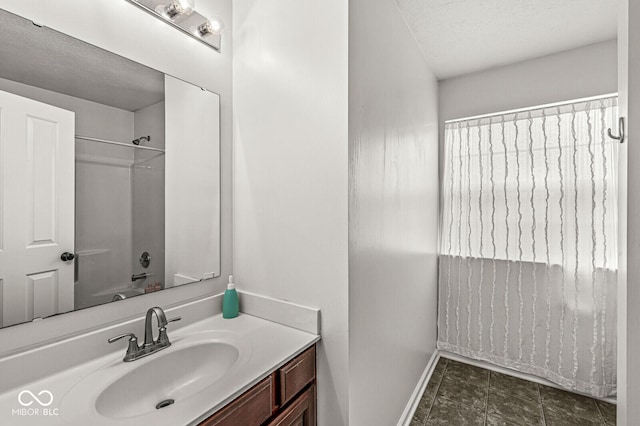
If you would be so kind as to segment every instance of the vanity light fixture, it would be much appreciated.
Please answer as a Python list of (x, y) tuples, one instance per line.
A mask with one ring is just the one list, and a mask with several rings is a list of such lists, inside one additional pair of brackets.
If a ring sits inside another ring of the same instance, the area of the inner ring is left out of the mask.
[(195, 0), (125, 0), (179, 30), (185, 34), (197, 40), (219, 52), (221, 43), (221, 33), (224, 27), (222, 21), (217, 17), (206, 17), (196, 11)]

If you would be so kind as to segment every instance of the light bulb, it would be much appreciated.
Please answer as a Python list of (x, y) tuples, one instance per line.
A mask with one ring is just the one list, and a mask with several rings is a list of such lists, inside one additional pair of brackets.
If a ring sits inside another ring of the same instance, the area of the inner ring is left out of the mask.
[(199, 25), (197, 29), (200, 36), (205, 36), (209, 34), (219, 34), (223, 31), (224, 26), (222, 22), (219, 18), (215, 17), (210, 19)]
[(191, 14), (193, 11), (195, 7), (195, 0), (173, 0), (172, 3), (178, 3), (182, 9), (182, 14), (187, 15)]
[(159, 5), (156, 9), (156, 13), (157, 12), (171, 19), (172, 19), (179, 15), (188, 15), (192, 13), (194, 9), (195, 5), (194, 0), (172, 0), (170, 4), (166, 6)]

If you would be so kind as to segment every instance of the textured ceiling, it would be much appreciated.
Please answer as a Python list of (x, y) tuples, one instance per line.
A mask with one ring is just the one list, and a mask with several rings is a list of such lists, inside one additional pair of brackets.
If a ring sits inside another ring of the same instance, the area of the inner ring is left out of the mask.
[(439, 79), (443, 79), (506, 64), (533, 58), (616, 38), (617, 32), (617, 0), (395, 0), (433, 71)]
[(11, 80), (130, 111), (135, 111), (164, 99), (164, 75), (157, 71), (45, 27), (37, 27), (29, 21), (0, 9), (0, 77)]

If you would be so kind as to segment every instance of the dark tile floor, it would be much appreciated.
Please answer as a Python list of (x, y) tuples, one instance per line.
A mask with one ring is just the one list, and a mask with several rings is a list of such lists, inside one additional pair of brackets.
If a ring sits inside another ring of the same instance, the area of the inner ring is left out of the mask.
[(453, 425), (457, 426), (476, 425), (522, 425), (527, 426), (534, 425), (565, 426), (616, 425), (616, 413), (615, 406), (604, 402), (491, 371), (444, 358), (440, 358), (412, 420), (411, 426), (438, 425)]

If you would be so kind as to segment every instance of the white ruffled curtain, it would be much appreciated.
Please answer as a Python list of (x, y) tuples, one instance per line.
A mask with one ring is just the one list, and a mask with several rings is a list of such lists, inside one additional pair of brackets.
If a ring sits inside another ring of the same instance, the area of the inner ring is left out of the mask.
[(617, 118), (617, 98), (613, 97), (547, 108), (447, 123), (445, 133), (445, 163), (440, 244), (438, 342), (440, 349), (543, 377), (568, 388), (601, 397), (614, 394), (616, 387), (616, 284), (617, 262), (616, 228), (617, 206), (617, 142), (606, 135), (607, 128), (614, 128)]

